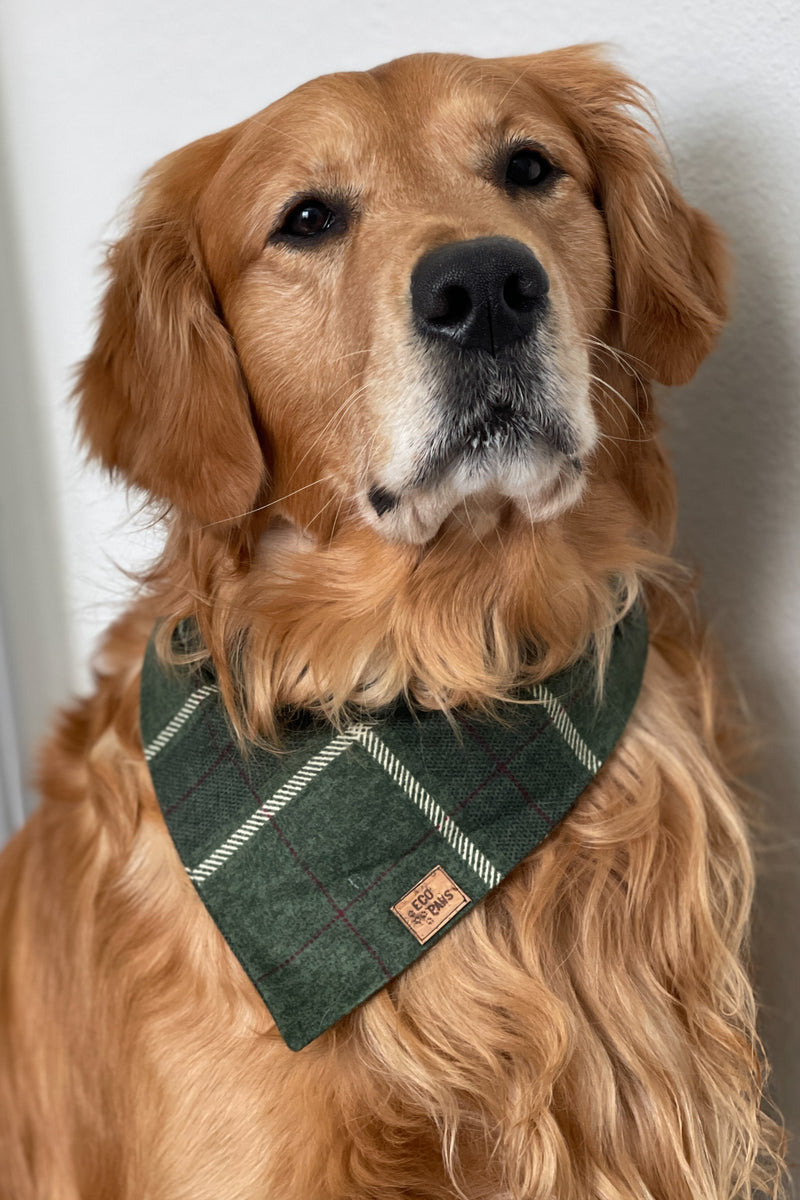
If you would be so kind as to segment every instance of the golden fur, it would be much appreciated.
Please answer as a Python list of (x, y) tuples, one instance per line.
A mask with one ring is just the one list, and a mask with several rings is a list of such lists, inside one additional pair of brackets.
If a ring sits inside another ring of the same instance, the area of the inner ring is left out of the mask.
[[(669, 558), (674, 516), (673, 483), (657, 441), (651, 384), (685, 382), (708, 351), (724, 320), (727, 258), (719, 233), (676, 192), (642, 123), (640, 90), (590, 46), (490, 62), (423, 54), (366, 73), (316, 80), (244, 123), (172, 154), (149, 173), (126, 235), (113, 247), (97, 342), (78, 377), (79, 422), (93, 453), (164, 506), (168, 543), (136, 602), (104, 640), (94, 694), (67, 710), (40, 758), (41, 807), (3, 854), (0, 878), (0, 1193), (10, 1199), (329, 1200), (718, 1200), (780, 1190), (780, 1130), (761, 1111), (762, 1067), (745, 956), (754, 867), (735, 769), (740, 733), (724, 699), (685, 575)], [(298, 1054), (289, 1051), (183, 872), (154, 799), (138, 733), (138, 671), (153, 622), (195, 614), (241, 737), (279, 741), (282, 704), (313, 706), (337, 723), (405, 692), (423, 706), (489, 706), (522, 680), (544, 676), (595, 646), (600, 658), (618, 613), (641, 595), (653, 635), (643, 692), (619, 747), (571, 814), (510, 878), (399, 979)], [(489, 489), (431, 517), (421, 501), (387, 537), (356, 503), (369, 473), (391, 461), (393, 425), (416, 367), (407, 332), (408, 273), (428, 246), (498, 233), (534, 246), (551, 276), (566, 375), (588, 362), (589, 397), (601, 439), (585, 465), (579, 496), (558, 491), (524, 504)], [(318, 176), (327, 187), (361, 194), (363, 210), (354, 234), (324, 250), (292, 252), (264, 241), (281, 203)], [(548, 202), (513, 202), (464, 165), (467, 148), (502, 136), (532, 136), (556, 152), (567, 173)]]

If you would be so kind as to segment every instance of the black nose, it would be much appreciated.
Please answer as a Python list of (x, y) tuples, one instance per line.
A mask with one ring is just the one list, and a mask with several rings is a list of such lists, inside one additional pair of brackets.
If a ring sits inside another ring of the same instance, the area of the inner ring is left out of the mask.
[(495, 355), (502, 349), (526, 337), (545, 308), (549, 287), (548, 274), (530, 249), (514, 239), (503, 237), (485, 237), (440, 246), (425, 253), (416, 264), (411, 277), (412, 306), (418, 329), (426, 335), (447, 339), (463, 349), (480, 349)]

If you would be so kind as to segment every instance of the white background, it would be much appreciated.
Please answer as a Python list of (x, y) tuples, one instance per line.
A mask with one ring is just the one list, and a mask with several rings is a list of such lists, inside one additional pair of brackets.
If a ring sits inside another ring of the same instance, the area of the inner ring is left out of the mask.
[(611, 40), (618, 61), (654, 91), (681, 185), (692, 202), (706, 208), (729, 234), (739, 268), (735, 317), (718, 350), (690, 386), (662, 397), (682, 497), (681, 554), (701, 569), (704, 606), (733, 659), (764, 734), (763, 766), (757, 781), (769, 800), (754, 954), (762, 1005), (762, 1028), (775, 1064), (773, 1090), (791, 1125), (800, 1130), (800, 1025), (795, 998), (800, 980), (800, 629), (800, 472), (800, 137), (800, 10), (793, 1), (587, 0), (499, 0), (492, 9), (466, 0), (352, 0), (348, 3), (226, 0), (0, 0), (0, 633), (0, 809), (9, 824), (31, 798), (20, 786), (53, 703), (88, 685), (87, 660), (97, 634), (131, 587), (117, 566), (133, 569), (153, 553), (158, 537), (129, 516), (124, 495), (85, 466), (71, 436), (70, 367), (89, 349), (103, 239), (113, 234), (112, 220), (144, 168), (173, 148), (254, 112), (308, 77), (338, 69), (362, 68), (417, 49), (452, 50), (484, 55), (530, 52), (578, 41)]

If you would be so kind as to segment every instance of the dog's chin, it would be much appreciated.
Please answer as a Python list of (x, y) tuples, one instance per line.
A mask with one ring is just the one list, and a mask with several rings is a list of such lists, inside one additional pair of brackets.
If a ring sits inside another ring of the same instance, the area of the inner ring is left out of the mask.
[(479, 538), (495, 526), (501, 515), (511, 503), (531, 525), (553, 520), (578, 502), (584, 490), (585, 482), (580, 459), (544, 447), (526, 456), (503, 456), (492, 452), (491, 448), (472, 446), (435, 479), (394, 490), (375, 484), (363, 495), (360, 506), (363, 518), (387, 540), (412, 544), (424, 544), (433, 538), (452, 514)]

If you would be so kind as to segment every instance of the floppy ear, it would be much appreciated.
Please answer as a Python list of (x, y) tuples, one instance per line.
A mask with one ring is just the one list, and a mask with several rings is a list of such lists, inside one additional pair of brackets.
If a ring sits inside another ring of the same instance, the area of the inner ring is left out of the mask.
[(613, 263), (619, 346), (643, 362), (642, 372), (664, 385), (688, 382), (713, 345), (727, 315), (726, 291), (729, 278), (729, 259), (721, 234), (705, 214), (687, 205), (667, 175), (653, 135), (636, 117), (649, 117), (646, 91), (602, 57), (602, 47), (587, 45), (541, 54), (530, 79), (543, 84), (580, 142), (593, 171), (596, 200), (606, 219)]
[(220, 134), (193, 144), (161, 161), (147, 176), (128, 231), (108, 252), (109, 283), (101, 306), (99, 327), (94, 347), (80, 367), (76, 386), (79, 426), (90, 449), (111, 471), (206, 523), (233, 518), (252, 508), (264, 475), (264, 462), (251, 418), (249, 399), (232, 340), (218, 313), (215, 293), (204, 265), (195, 216), (198, 197), (224, 155), (229, 134)]

